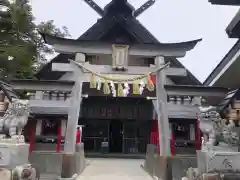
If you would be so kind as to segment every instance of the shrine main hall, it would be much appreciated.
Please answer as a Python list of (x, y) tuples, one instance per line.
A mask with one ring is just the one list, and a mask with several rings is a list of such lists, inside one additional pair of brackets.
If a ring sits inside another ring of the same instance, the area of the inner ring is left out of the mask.
[[(201, 39), (177, 43), (160, 43), (136, 18), (152, 5), (155, 1), (150, 1), (136, 10), (125, 0), (113, 0), (102, 9), (96, 5), (88, 4), (102, 17), (76, 40), (58, 37), (47, 34), (42, 34), (46, 43), (50, 45), (60, 54), (40, 69), (36, 75), (37, 80), (12, 80), (9, 85), (2, 83), (3, 96), (10, 93), (26, 92), (24, 97), (29, 99), (31, 110), (31, 115), (24, 131), (27, 140), (30, 144), (30, 151), (46, 150), (53, 151), (72, 151), (76, 141), (76, 129), (79, 124), (82, 128), (82, 139), (86, 153), (98, 153), (103, 145), (108, 143), (106, 153), (131, 154), (145, 154), (147, 144), (159, 144), (159, 138), (166, 138), (161, 134), (168, 134), (170, 142), (166, 141), (165, 151), (171, 150), (172, 154), (194, 154), (200, 147), (200, 131), (198, 125), (199, 105), (217, 105), (229, 90), (225, 88), (203, 86), (180, 62), (177, 58), (182, 58), (199, 43)], [(2, 104), (7, 104), (3, 97)], [(201, 99), (207, 99), (203, 103)]]

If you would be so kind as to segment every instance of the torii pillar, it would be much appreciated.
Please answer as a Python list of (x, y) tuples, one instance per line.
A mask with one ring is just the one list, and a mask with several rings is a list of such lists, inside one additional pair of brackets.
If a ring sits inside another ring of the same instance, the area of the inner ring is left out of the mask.
[[(164, 84), (166, 84), (166, 76), (165, 69), (156, 72), (156, 91), (157, 99), (153, 101), (154, 106), (157, 113), (158, 119), (158, 127), (160, 151), (160, 156), (164, 156), (165, 157), (169, 156), (170, 150), (170, 139), (171, 139), (169, 127), (169, 123), (167, 105), (167, 95), (166, 91), (164, 87)], [(155, 57), (155, 64), (157, 68), (159, 68), (165, 64), (164, 57), (162, 56), (159, 56)]]
[[(69, 99), (67, 127), (66, 130), (64, 148), (62, 166), (62, 170), (61, 177), (64, 178), (68, 178), (70, 177), (78, 171), (75, 163), (77, 159), (76, 158), (76, 136), (77, 128), (79, 117), (81, 107), (82, 97), (82, 84), (83, 70), (75, 65), (72, 65), (75, 74), (74, 77), (78, 77), (75, 79), (75, 83), (72, 89), (71, 96)], [(76, 53), (75, 60), (76, 61), (85, 61), (85, 54), (80, 53)]]

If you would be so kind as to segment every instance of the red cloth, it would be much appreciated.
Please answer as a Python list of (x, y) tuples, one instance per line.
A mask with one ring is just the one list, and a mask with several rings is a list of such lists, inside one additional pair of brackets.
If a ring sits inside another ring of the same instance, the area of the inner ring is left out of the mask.
[(78, 129), (76, 133), (76, 142), (77, 144), (80, 143), (81, 135), (81, 133), (79, 129)]
[(156, 76), (155, 75), (151, 75), (151, 79), (154, 85), (155, 83), (156, 85)]

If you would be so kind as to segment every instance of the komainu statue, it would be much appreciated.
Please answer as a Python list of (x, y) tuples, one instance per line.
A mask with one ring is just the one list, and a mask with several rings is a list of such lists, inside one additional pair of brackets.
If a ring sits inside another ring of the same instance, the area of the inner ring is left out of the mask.
[(227, 121), (227, 120), (221, 118), (215, 107), (210, 107), (206, 109), (201, 109), (201, 115), (199, 116), (200, 128), (201, 132), (203, 133), (202, 142), (202, 150), (207, 150), (205, 149), (211, 150), (213, 147), (218, 145), (221, 141), (230, 145), (234, 145), (237, 141), (236, 137), (233, 132), (233, 128), (235, 127), (235, 123), (231, 120)]
[(40, 174), (36, 170), (31, 164), (23, 164), (25, 165), (17, 166), (11, 170), (6, 168), (0, 168), (0, 179), (3, 180), (39, 180), (40, 178)]
[(18, 138), (23, 138), (23, 136), (21, 136), (22, 132), (22, 131), (28, 120), (29, 113), (30, 113), (28, 100), (12, 99), (12, 100), (11, 104), (10, 102), (8, 108), (5, 113), (3, 117), (0, 117), (0, 134), (3, 134), (11, 136), (9, 137), (18, 136)]

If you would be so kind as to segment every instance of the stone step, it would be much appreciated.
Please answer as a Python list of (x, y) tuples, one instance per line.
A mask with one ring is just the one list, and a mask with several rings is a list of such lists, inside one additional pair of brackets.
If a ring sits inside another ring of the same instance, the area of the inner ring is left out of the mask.
[(52, 174), (48, 173), (50, 174), (45, 173), (40, 175), (40, 179), (38, 180), (56, 180), (59, 176), (55, 174)]

